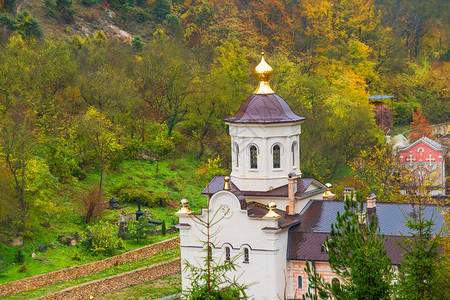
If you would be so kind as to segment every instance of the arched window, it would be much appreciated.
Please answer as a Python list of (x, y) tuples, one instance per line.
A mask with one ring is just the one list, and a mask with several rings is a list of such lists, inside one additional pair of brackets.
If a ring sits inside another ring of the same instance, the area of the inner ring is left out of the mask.
[(278, 145), (274, 145), (272, 149), (273, 161), (273, 168), (280, 168), (280, 146)]
[(226, 254), (225, 252), (226, 256), (226, 261), (230, 261), (231, 257), (230, 252), (230, 247), (226, 247), (225, 250)]
[(334, 285), (340, 286), (340, 280), (337, 278), (333, 278), (331, 282), (332, 286), (336, 286)]
[(298, 287), (296, 288), (300, 289), (303, 289), (303, 280), (302, 276), (298, 276)]
[(256, 169), (258, 168), (257, 163), (257, 147), (254, 145), (253, 144), (250, 148), (250, 168), (252, 169)]
[(291, 150), (292, 156), (292, 166), (294, 166), (294, 168), (297, 164), (297, 143), (295, 140), (292, 144)]
[(213, 246), (211, 243), (207, 245), (207, 248), (208, 260), (212, 260), (212, 252)]
[(235, 158), (236, 162), (236, 167), (239, 167), (239, 147), (237, 143), (234, 143)]
[(244, 263), (249, 263), (249, 250), (248, 248), (244, 248)]

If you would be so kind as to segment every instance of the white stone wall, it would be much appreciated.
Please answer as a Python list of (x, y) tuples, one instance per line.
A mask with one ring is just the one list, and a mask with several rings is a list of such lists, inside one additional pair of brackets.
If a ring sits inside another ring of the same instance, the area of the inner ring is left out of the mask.
[[(283, 298), (285, 284), (287, 243), (287, 230), (261, 230), (266, 227), (277, 227), (277, 219), (249, 218), (246, 210), (241, 210), (239, 201), (231, 192), (221, 191), (211, 197), (209, 214), (211, 218), (217, 211), (216, 220), (227, 212), (226, 216), (213, 228), (211, 232), (219, 231), (216, 238), (210, 239), (214, 246), (213, 257), (220, 260), (225, 259), (225, 247), (231, 247), (231, 256), (241, 255), (237, 260), (239, 268), (236, 273), (229, 276), (238, 276), (242, 273), (246, 274), (239, 279), (240, 283), (253, 284), (248, 291), (249, 299), (268, 300)], [(201, 250), (206, 247), (204, 242), (207, 238), (200, 231), (205, 229), (195, 223), (192, 216), (182, 215), (180, 221), (181, 256), (183, 260), (187, 260), (191, 263), (201, 265), (207, 252)], [(187, 273), (182, 271), (182, 285), (184, 290), (190, 286)], [(243, 252), (245, 247), (249, 247), (249, 263), (244, 263)], [(203, 220), (207, 220), (208, 210), (203, 208), (202, 214), (197, 216)]]
[[(233, 183), (241, 190), (266, 191), (286, 184), (287, 174), (294, 172), (300, 174), (300, 158), (299, 137), (301, 130), (301, 122), (295, 123), (257, 124), (249, 124), (229, 123), (229, 132), (231, 137), (232, 153), (232, 167), (231, 178)], [(250, 169), (250, 148), (253, 144), (258, 147), (258, 169)], [(275, 144), (280, 145), (281, 151), (280, 168), (273, 168), (273, 162), (272, 149)], [(293, 163), (291, 148), (296, 141), (295, 162)], [(239, 148), (239, 153), (236, 152), (236, 144)]]

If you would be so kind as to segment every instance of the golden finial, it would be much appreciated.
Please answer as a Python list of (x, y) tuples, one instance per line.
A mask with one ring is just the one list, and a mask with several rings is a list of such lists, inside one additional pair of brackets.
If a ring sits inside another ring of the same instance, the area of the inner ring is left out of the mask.
[(272, 202), (268, 204), (269, 211), (267, 213), (263, 218), (267, 218), (276, 219), (282, 217), (276, 211), (276, 204)]
[(322, 194), (323, 198), (332, 200), (336, 195), (331, 192), (332, 185), (330, 183), (326, 183), (325, 185), (327, 188), (327, 190)]
[(91, 295), (90, 294), (89, 300), (94, 300), (94, 297)]
[(225, 176), (224, 181), (224, 183), (223, 190), (227, 190), (227, 191), (231, 190), (230, 179), (230, 177), (229, 176)]
[(270, 65), (267, 64), (264, 58), (264, 52), (261, 52), (262, 58), (261, 57), (261, 62), (255, 67), (254, 72), (255, 76), (260, 80), (258, 87), (255, 91), (254, 94), (273, 94), (275, 93), (271, 88), (268, 81), (269, 81), (273, 74), (273, 70)]
[(181, 206), (179, 211), (175, 213), (177, 214), (175, 215), (188, 215), (193, 212), (191, 211), (190, 211), (188, 207), (189, 203), (187, 199), (182, 199), (180, 202), (180, 206)]

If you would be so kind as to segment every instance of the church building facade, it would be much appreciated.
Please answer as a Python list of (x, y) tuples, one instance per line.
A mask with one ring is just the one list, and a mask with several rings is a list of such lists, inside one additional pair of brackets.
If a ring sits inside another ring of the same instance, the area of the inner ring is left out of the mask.
[[(272, 90), (268, 82), (274, 70), (265, 62), (264, 57), (255, 69), (255, 74), (259, 79), (259, 87), (241, 106), (234, 116), (224, 120), (228, 124), (231, 138), (232, 169), (230, 176), (216, 176), (201, 193), (208, 197), (208, 207), (202, 209), (201, 213), (194, 213), (189, 210), (187, 200), (183, 199), (181, 210), (177, 213), (179, 220), (181, 257), (183, 262), (188, 261), (192, 264), (202, 265), (206, 254), (205, 231), (196, 220), (200, 220), (213, 223), (217, 221), (216, 229), (212, 229), (213, 236), (209, 241), (211, 249), (209, 255), (218, 260), (228, 260), (238, 256), (237, 263), (239, 267), (234, 275), (240, 276), (239, 282), (251, 285), (248, 291), (249, 298), (259, 300), (298, 299), (308, 291), (308, 282), (304, 268), (306, 260), (311, 261), (319, 272), (330, 282), (339, 282), (339, 278), (330, 271), (327, 255), (322, 246), (336, 216), (336, 212), (345, 210), (343, 201), (333, 201), (328, 187), (315, 179), (302, 177), (300, 157), (300, 140), (301, 126), (305, 118), (295, 114), (284, 100)], [(380, 222), (381, 231), (387, 235), (396, 235), (399, 231), (407, 232), (402, 226), (402, 213), (395, 204), (376, 204), (373, 200), (370, 205)], [(401, 253), (394, 246), (393, 239), (389, 238), (386, 246), (395, 265), (401, 260)], [(182, 270), (182, 286), (185, 291), (190, 286), (188, 270)], [(403, 208), (406, 212), (412, 208), (406, 204)]]

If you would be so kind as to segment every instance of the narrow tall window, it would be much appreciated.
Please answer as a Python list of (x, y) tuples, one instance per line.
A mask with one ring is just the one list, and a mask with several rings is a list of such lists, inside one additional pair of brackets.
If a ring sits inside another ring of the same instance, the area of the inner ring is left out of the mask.
[(300, 289), (303, 289), (303, 280), (302, 276), (298, 276), (298, 287), (296, 288)]
[(249, 263), (249, 250), (248, 248), (244, 248), (244, 263)]
[(257, 169), (257, 147), (253, 145), (253, 146), (250, 147), (250, 168), (253, 169)]
[(230, 247), (226, 247), (225, 250), (226, 254), (225, 252), (226, 256), (226, 261), (230, 261), (231, 257), (230, 252)]
[(239, 167), (239, 147), (237, 143), (234, 143), (235, 147), (235, 155), (236, 163), (236, 167)]
[(278, 145), (274, 145), (272, 150), (273, 158), (273, 168), (280, 168), (280, 146)]
[(297, 143), (295, 140), (292, 144), (291, 150), (292, 156), (292, 166), (296, 166), (297, 162)]
[(340, 286), (340, 280), (337, 278), (333, 278), (331, 282), (333, 287), (334, 286), (336, 286), (334, 285)]
[(207, 250), (208, 256), (208, 260), (212, 260), (212, 247), (214, 247), (210, 244), (206, 247), (208, 248)]

